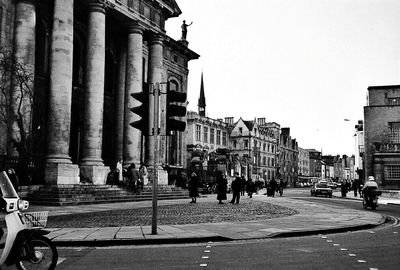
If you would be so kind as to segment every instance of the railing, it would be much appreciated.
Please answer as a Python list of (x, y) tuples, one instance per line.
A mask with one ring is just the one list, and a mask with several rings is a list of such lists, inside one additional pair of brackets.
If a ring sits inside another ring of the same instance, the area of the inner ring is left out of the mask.
[(21, 185), (42, 184), (44, 180), (44, 161), (43, 157), (39, 156), (34, 156), (30, 157), (26, 165), (21, 164), (19, 158), (8, 157), (4, 155), (0, 155), (0, 171), (5, 171), (11, 168), (15, 170), (20, 182), (19, 184)]

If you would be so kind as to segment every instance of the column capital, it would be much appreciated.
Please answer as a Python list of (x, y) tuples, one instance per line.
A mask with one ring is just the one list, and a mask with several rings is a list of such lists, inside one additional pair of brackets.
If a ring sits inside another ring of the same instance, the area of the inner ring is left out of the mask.
[(149, 45), (155, 45), (160, 44), (158, 45), (163, 45), (163, 43), (164, 39), (162, 35), (154, 33), (155, 34), (151, 34), (149, 40)]
[(137, 21), (133, 21), (135, 22), (129, 22), (131, 23), (127, 24), (128, 33), (131, 34), (139, 34), (143, 35), (144, 29), (144, 27)]
[(100, 12), (105, 14), (106, 10), (106, 6), (104, 1), (100, 0), (89, 0), (87, 6), (88, 4), (88, 8), (89, 12)]
[(33, 0), (14, 0), (15, 4), (20, 3), (26, 2), (25, 3), (34, 5), (37, 3)]

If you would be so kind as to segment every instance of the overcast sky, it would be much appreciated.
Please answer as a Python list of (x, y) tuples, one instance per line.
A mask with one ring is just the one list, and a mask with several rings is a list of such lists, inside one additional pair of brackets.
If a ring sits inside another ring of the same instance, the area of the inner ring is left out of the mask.
[[(199, 96), (201, 72), (204, 71), (204, 79), (207, 116), (211, 118), (222, 118), (232, 116), (237, 120), (241, 117), (245, 120), (263, 117), (268, 121), (280, 123), (281, 127), (290, 127), (292, 138), (296, 138), (300, 147), (322, 150), (324, 154), (354, 154), (354, 126), (358, 119), (363, 119), (363, 108), (366, 104), (367, 86), (400, 84), (400, 0), (250, 0), (246, 1), (232, 0), (176, 0), (183, 13), (177, 18), (169, 19), (166, 24), (167, 34), (176, 40), (180, 39), (182, 19), (193, 23), (188, 29), (189, 48), (200, 54), (200, 59), (189, 62), (188, 109), (196, 111)], [(345, 122), (345, 118), (352, 120)]]

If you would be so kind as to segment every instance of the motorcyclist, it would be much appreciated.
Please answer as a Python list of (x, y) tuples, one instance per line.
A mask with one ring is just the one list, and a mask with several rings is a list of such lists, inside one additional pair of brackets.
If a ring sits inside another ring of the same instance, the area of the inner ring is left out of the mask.
[(367, 181), (365, 183), (362, 189), (362, 194), (363, 192), (364, 197), (367, 201), (371, 199), (371, 192), (372, 190), (376, 190), (378, 189), (378, 185), (373, 176), (369, 176)]

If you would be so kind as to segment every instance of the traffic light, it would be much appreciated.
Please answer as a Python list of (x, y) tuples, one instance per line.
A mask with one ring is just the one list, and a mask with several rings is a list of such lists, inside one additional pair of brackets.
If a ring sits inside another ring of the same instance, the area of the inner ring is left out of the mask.
[(140, 119), (130, 123), (131, 126), (141, 131), (143, 136), (144, 135), (149, 135), (149, 104), (148, 106), (149, 100), (149, 86), (151, 86), (147, 83), (143, 83), (143, 88), (142, 92), (139, 92), (131, 93), (131, 96), (136, 100), (142, 103), (136, 107), (130, 108), (130, 111), (137, 115)]
[(166, 112), (166, 135), (171, 135), (171, 131), (185, 131), (186, 125), (186, 120), (181, 120), (177, 117), (186, 117), (186, 104), (187, 93), (179, 92), (174, 90), (170, 90), (170, 83), (168, 83), (167, 86)]

